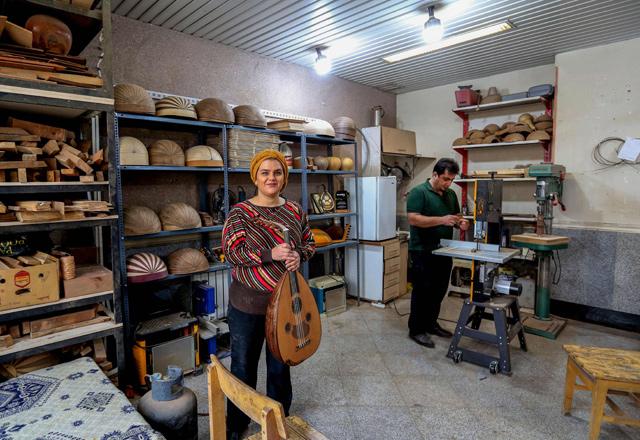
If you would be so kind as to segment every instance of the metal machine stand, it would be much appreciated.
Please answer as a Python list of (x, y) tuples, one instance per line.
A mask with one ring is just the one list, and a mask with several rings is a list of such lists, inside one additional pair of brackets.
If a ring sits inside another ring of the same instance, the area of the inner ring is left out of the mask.
[(512, 246), (532, 249), (535, 251), (538, 261), (538, 275), (535, 306), (534, 316), (525, 316), (523, 320), (524, 327), (526, 332), (551, 339), (556, 339), (558, 335), (567, 323), (566, 320), (551, 316), (550, 311), (551, 287), (551, 257), (554, 250), (564, 249), (568, 248), (568, 243), (552, 244), (540, 244), (518, 241), (518, 236), (512, 236)]
[[(502, 373), (506, 375), (511, 375), (510, 342), (517, 334), (522, 351), (527, 351), (525, 336), (520, 318), (519, 307), (516, 296), (507, 296), (495, 297), (487, 302), (476, 302), (465, 300), (447, 355), (457, 363), (464, 360), (488, 368), (492, 374)], [(487, 354), (460, 347), (459, 344), (463, 336), (493, 345), (498, 349), (499, 357), (492, 356)], [(495, 334), (480, 331), (479, 329), (482, 319), (490, 319), (494, 321), (495, 327)], [(493, 313), (486, 313), (489, 309)]]
[(551, 339), (555, 339), (566, 324), (566, 320), (553, 317), (550, 314), (551, 284), (551, 260), (553, 251), (568, 248), (569, 237), (552, 236), (553, 206), (558, 204), (563, 210), (562, 195), (565, 166), (547, 163), (529, 166), (528, 175), (536, 178), (536, 189), (535, 196), (538, 207), (537, 211), (536, 234), (527, 234), (515, 235), (511, 237), (511, 244), (516, 247), (535, 250), (538, 261), (538, 275), (535, 308), (535, 316), (526, 316), (523, 321), (526, 332)]
[[(526, 343), (518, 305), (517, 297), (512, 295), (521, 293), (521, 286), (501, 277), (499, 273), (499, 266), (519, 254), (519, 250), (500, 248), (499, 245), (451, 240), (441, 240), (442, 247), (432, 252), (437, 255), (459, 258), (473, 261), (474, 265), (472, 296), (464, 302), (447, 356), (453, 359), (455, 363), (466, 361), (488, 368), (492, 374), (500, 373), (511, 375), (510, 348), (510, 341), (517, 334), (521, 349), (526, 351)], [(495, 346), (499, 353), (498, 357), (459, 346), (462, 336)], [(479, 330), (482, 319), (492, 319), (495, 325), (495, 333), (486, 332)]]

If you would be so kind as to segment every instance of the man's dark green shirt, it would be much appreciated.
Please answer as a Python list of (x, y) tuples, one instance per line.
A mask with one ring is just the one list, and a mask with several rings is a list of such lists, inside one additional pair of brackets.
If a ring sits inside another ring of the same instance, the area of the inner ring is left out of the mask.
[[(458, 214), (460, 209), (457, 197), (454, 191), (447, 187), (442, 196), (435, 191), (428, 181), (415, 187), (409, 192), (407, 200), (407, 213), (415, 213), (427, 216), (432, 216), (436, 217), (454, 214)], [(418, 227), (411, 225), (410, 232), (409, 251), (431, 251), (437, 248), (441, 239), (451, 239), (453, 236), (453, 227), (447, 226), (440, 226), (425, 228)]]

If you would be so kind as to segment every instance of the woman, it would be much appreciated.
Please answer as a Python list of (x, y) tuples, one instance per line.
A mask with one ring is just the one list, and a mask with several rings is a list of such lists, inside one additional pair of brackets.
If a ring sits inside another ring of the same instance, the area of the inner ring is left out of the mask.
[[(270, 297), (276, 285), (286, 270), (298, 270), (301, 262), (309, 259), (316, 252), (306, 214), (298, 203), (286, 200), (279, 196), (287, 185), (288, 170), (284, 156), (276, 150), (266, 150), (254, 155), (250, 165), (250, 176), (257, 188), (257, 195), (249, 200), (236, 204), (231, 210), (224, 226), (222, 241), (226, 261), (232, 265), (232, 282), (230, 289), (228, 320), (231, 337), (231, 373), (250, 386), (256, 388), (258, 362), (265, 338), (265, 314)], [(267, 369), (267, 395), (281, 403), (287, 415), (293, 398), (289, 367), (277, 361), (267, 349), (266, 357)], [(239, 438), (249, 423), (249, 418), (229, 401), (227, 407), (227, 438)], [(291, 243), (284, 243), (277, 224), (288, 227)]]

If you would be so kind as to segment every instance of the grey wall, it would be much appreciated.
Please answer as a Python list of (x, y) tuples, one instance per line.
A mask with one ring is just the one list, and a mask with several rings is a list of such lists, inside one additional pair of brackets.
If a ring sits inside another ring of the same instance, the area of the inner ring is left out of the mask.
[(394, 95), (328, 75), (322, 78), (309, 69), (246, 52), (170, 30), (114, 15), (113, 22), (114, 83), (131, 82), (151, 90), (199, 98), (216, 97), (235, 104), (252, 104), (264, 109), (297, 114), (328, 120), (343, 115), (353, 118), (359, 127), (370, 126), (371, 106), (382, 105), (385, 109), (384, 125), (395, 127), (396, 117), (396, 99)]

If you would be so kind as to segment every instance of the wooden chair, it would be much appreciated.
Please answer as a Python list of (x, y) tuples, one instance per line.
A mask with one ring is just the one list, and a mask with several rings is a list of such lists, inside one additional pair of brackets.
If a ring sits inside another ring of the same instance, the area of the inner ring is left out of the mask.
[(211, 440), (226, 440), (225, 396), (250, 418), (261, 425), (261, 432), (249, 437), (250, 440), (280, 440), (284, 439), (301, 440), (328, 440), (325, 436), (306, 423), (302, 418), (294, 416), (285, 417), (282, 405), (278, 402), (259, 393), (235, 377), (223, 366), (215, 355), (211, 355), (211, 364), (208, 369), (208, 387), (210, 426)]
[[(592, 392), (592, 404), (589, 439), (596, 440), (599, 436), (602, 422), (627, 425), (640, 426), (640, 419), (627, 416), (623, 411), (609, 396), (614, 394), (630, 396), (640, 405), (640, 352), (636, 351), (569, 345), (563, 345), (568, 354), (563, 410), (565, 415), (570, 414), (574, 390), (584, 390)], [(615, 416), (605, 414), (605, 402), (610, 406)], [(583, 384), (575, 384), (578, 377)]]

